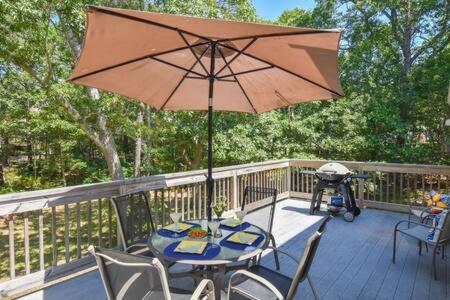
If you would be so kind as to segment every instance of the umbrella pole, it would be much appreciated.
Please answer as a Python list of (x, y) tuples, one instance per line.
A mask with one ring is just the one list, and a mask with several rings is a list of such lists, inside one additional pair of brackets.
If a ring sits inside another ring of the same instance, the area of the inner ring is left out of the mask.
[(206, 182), (207, 186), (207, 190), (208, 204), (207, 209), (208, 221), (211, 221), (212, 217), (212, 208), (211, 208), (213, 196), (214, 182), (212, 175), (213, 155), (213, 101), (214, 85), (215, 77), (214, 73), (215, 65), (215, 58), (216, 42), (212, 41), (210, 45), (211, 51), (211, 58), (209, 80), (208, 108), (208, 173)]

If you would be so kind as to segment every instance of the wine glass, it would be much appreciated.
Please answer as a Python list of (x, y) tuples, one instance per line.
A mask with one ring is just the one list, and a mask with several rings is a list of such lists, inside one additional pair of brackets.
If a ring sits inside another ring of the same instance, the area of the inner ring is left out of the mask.
[[(172, 228), (176, 231), (177, 231), (180, 229), (179, 225), (179, 221), (181, 217), (181, 213), (173, 212), (174, 213), (170, 213), (170, 217), (173, 222), (174, 222), (174, 227)], [(177, 232), (175, 232), (174, 231), (173, 236), (175, 236), (175, 237), (179, 235)]]
[(219, 199), (216, 203), (211, 205), (211, 207), (214, 211), (214, 212), (219, 220), (221, 219), (222, 215), (226, 208), (225, 201), (224, 203), (223, 199)]
[(245, 217), (246, 216), (246, 212), (241, 210), (240, 211), (236, 211), (235, 214), (240, 223), (240, 230), (242, 230), (242, 224)]
[(222, 237), (220, 236), (219, 236), (217, 230), (219, 229), (220, 223), (221, 222), (215, 221), (208, 221), (208, 226), (210, 231), (211, 229), (211, 234), (213, 238), (218, 237)]

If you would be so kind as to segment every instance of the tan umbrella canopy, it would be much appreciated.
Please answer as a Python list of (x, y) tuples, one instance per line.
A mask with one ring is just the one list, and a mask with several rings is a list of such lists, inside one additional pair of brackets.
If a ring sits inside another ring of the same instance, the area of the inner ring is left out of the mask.
[(337, 55), (341, 32), (337, 30), (328, 30), (288, 27), (198, 18), (92, 6), (88, 6), (88, 25), (82, 52), (76, 67), (69, 79), (71, 82), (120, 94), (143, 102), (162, 110), (209, 110), (208, 169), (208, 197), (211, 202), (213, 185), (212, 174), (212, 110), (260, 113), (289, 105), (321, 99), (335, 99), (343, 95), (339, 80)]

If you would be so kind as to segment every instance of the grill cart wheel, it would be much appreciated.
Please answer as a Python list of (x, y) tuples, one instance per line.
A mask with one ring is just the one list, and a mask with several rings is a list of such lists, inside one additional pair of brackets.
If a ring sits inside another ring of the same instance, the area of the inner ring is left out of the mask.
[(355, 215), (351, 212), (348, 212), (344, 213), (343, 217), (345, 221), (349, 222), (353, 222)]

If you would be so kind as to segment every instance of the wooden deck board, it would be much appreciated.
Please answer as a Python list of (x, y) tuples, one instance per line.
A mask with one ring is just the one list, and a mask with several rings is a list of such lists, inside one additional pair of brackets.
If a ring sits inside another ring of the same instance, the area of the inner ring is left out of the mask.
[[(439, 281), (433, 280), (431, 274), (431, 252), (423, 251), (423, 255), (419, 258), (417, 245), (408, 238), (399, 238), (397, 262), (394, 266), (391, 261), (392, 249), (392, 231), (395, 223), (408, 217), (403, 214), (367, 209), (352, 223), (347, 223), (339, 216), (331, 221), (318, 249), (310, 274), (321, 299), (411, 299), (450, 299), (450, 263), (437, 258)], [(286, 200), (279, 203), (275, 214), (274, 233), (278, 246), (295, 256), (299, 257), (304, 248), (307, 239), (317, 228), (323, 214), (308, 216), (309, 202), (294, 200)], [(98, 272), (95, 271), (24, 297), (28, 300), (41, 299), (95, 299), (106, 299)], [(290, 259), (280, 255), (282, 273), (292, 276), (295, 271), (295, 266)], [(311, 291), (305, 282), (300, 285), (296, 299), (312, 299)], [(248, 215), (248, 220), (257, 223), (264, 222), (264, 211), (259, 211)], [(264, 265), (274, 268), (273, 254), (267, 254), (262, 261)], [(176, 286), (185, 287), (187, 280), (176, 282)], [(447, 248), (447, 255), (450, 256), (450, 252)]]

